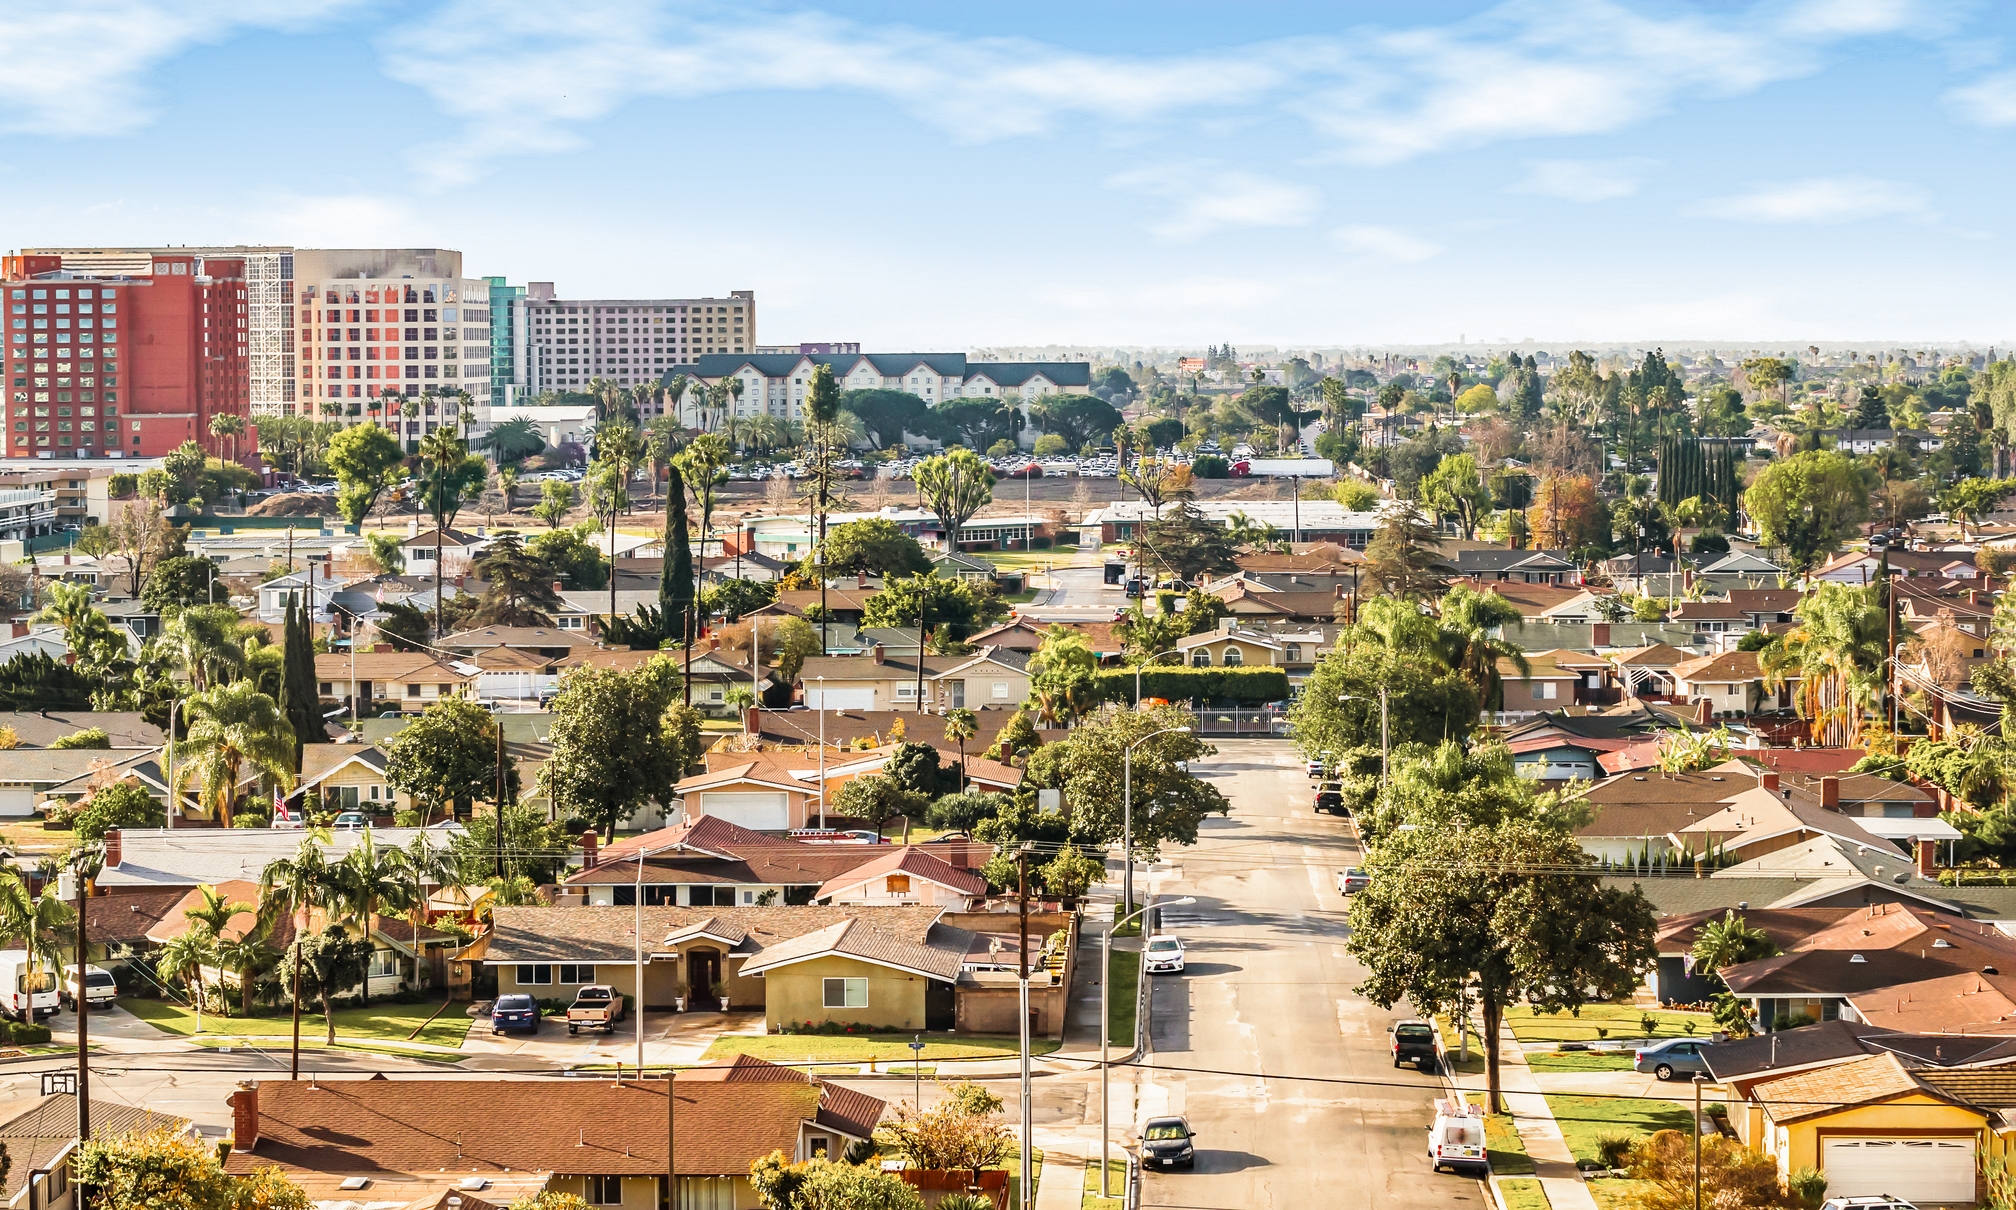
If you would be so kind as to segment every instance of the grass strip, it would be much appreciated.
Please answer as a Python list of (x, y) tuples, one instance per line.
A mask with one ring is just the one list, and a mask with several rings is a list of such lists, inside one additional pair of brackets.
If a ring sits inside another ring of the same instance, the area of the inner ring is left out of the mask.
[(1520, 1178), (1502, 1179), (1496, 1182), (1506, 1210), (1551, 1210), (1551, 1205), (1538, 1178)]
[[(920, 1056), (910, 1050), (913, 1033), (835, 1034), (723, 1035), (710, 1046), (703, 1058), (713, 1060), (742, 1055), (778, 1062), (857, 1062), (902, 1060), (906, 1066), (916, 1061), (980, 1058), (1012, 1058), (1019, 1055), (1019, 1040), (1014, 1037), (943, 1033), (922, 1035), (926, 1047)], [(1046, 1054), (1058, 1049), (1060, 1042), (1053, 1039), (1032, 1039), (1032, 1054)]]
[(1599, 1144), (1605, 1136), (1628, 1135), (1635, 1139), (1665, 1128), (1692, 1132), (1692, 1111), (1673, 1102), (1650, 1099), (1581, 1096), (1564, 1094), (1548, 1094), (1546, 1100), (1569, 1148), (1576, 1161), (1599, 1161)]

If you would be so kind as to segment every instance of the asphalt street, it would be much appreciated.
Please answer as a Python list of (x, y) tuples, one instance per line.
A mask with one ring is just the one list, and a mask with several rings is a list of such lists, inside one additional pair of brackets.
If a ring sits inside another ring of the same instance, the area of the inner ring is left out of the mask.
[(1386, 1026), (1407, 1016), (1404, 1005), (1384, 1011), (1353, 993), (1364, 969), (1344, 952), (1348, 930), (1333, 875), (1359, 853), (1346, 821), (1311, 811), (1312, 787), (1292, 746), (1283, 740), (1221, 742), (1219, 756), (1194, 766), (1232, 800), (1231, 816), (1207, 821), (1198, 846), (1167, 852), (1171, 867), (1154, 878), (1154, 890), (1164, 897), (1195, 896), (1196, 904), (1168, 909), (1160, 926), (1185, 940), (1188, 973), (1154, 979), (1151, 1070), (1141, 1089), (1137, 1122), (1160, 1113), (1186, 1114), (1199, 1137), (1197, 1171), (1149, 1173), (1144, 1179), (1145, 1204), (1227, 1210), (1288, 1210), (1314, 1206), (1487, 1207), (1492, 1200), (1477, 1180), (1430, 1173), (1424, 1147), (1439, 1079), (1392, 1066)]

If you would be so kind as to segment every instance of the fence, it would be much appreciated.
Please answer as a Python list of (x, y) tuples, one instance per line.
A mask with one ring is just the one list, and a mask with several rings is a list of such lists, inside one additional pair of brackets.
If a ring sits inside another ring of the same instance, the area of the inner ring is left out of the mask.
[(1227, 708), (1223, 709), (1204, 709), (1197, 712), (1199, 734), (1225, 736), (1284, 737), (1291, 735), (1291, 731), (1287, 715), (1278, 709), (1260, 708)]

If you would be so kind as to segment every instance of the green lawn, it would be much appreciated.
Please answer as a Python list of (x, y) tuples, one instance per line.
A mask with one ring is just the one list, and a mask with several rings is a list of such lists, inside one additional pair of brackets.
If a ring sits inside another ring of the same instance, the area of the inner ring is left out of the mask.
[(1485, 1116), (1487, 1152), (1494, 1174), (1501, 1176), (1532, 1175), (1537, 1170), (1525, 1149), (1511, 1115), (1501, 1114)]
[(968, 552), (974, 557), (981, 558), (1002, 570), (1033, 572), (1041, 572), (1047, 567), (1069, 567), (1077, 551), (1076, 547), (1066, 547), (1059, 549), (1029, 551), (985, 552)]
[(1584, 1182), (1600, 1210), (1636, 1210), (1642, 1204), (1640, 1199), (1642, 1194), (1654, 1188), (1653, 1182), (1625, 1179), (1598, 1178)]
[(1469, 1058), (1465, 1060), (1458, 1057), (1461, 1053), (1461, 1045), (1454, 1025), (1449, 1017), (1445, 1014), (1436, 1016), (1435, 1022), (1444, 1041), (1448, 1069), (1454, 1073), (1470, 1075), (1483, 1073), (1486, 1067), (1482, 1037), (1475, 1029), (1466, 1025), (1469, 1045)]
[(1530, 1053), (1526, 1056), (1529, 1067), (1535, 1071), (1574, 1072), (1629, 1071), (1633, 1066), (1633, 1056), (1631, 1052), (1559, 1051), (1553, 1052)]
[[(1019, 1052), (1019, 1039), (1011, 1037), (941, 1033), (923, 1035), (925, 1049), (919, 1057), (908, 1048), (913, 1036), (910, 1032), (855, 1035), (794, 1034), (790, 1035), (725, 1035), (716, 1040), (703, 1057), (709, 1061), (743, 1054), (775, 1062), (833, 1062), (902, 1061), (907, 1068), (915, 1057), (928, 1061), (967, 1058), (1014, 1058)], [(1051, 1039), (1033, 1039), (1033, 1054), (1048, 1054), (1061, 1044)]]
[[(1646, 1037), (1640, 1020), (1647, 1012), (1631, 1005), (1587, 1005), (1576, 1015), (1564, 1013), (1542, 1015), (1527, 1007), (1507, 1008), (1504, 1018), (1520, 1042), (1594, 1041), (1606, 1037), (1622, 1039)], [(1651, 1010), (1657, 1024), (1656, 1037), (1686, 1036), (1685, 1024), (1692, 1022), (1696, 1036), (1705, 1036), (1714, 1030), (1709, 1014)]]
[[(397, 1043), (410, 1041), (450, 1047), (460, 1047), (474, 1020), (454, 1007), (435, 1018), (416, 1038), (407, 1037), (440, 1007), (437, 1003), (399, 1004), (381, 1001), (367, 1009), (355, 1006), (336, 1008), (332, 1013), (338, 1037)], [(251, 1018), (204, 1013), (200, 1033), (204, 1036), (279, 1036), (291, 1033), (291, 1014), (264, 1012)], [(118, 1005), (163, 1032), (185, 1037), (198, 1035), (194, 1011), (162, 1001), (138, 998), (120, 998)], [(318, 1008), (303, 1005), (302, 1038), (324, 1036), (324, 1024)]]
[(1084, 1181), (1081, 1210), (1123, 1210), (1127, 1163), (1124, 1155), (1117, 1155), (1109, 1160), (1106, 1186), (1115, 1196), (1103, 1198), (1100, 1194), (1100, 1168), (1096, 1162), (1088, 1162), (1083, 1171)]
[(1551, 1210), (1551, 1204), (1537, 1178), (1499, 1179), (1498, 1185), (1506, 1210)]
[(1641, 1136), (1663, 1129), (1692, 1131), (1692, 1111), (1672, 1102), (1637, 1098), (1612, 1098), (1553, 1094), (1545, 1097), (1575, 1160), (1598, 1160), (1598, 1142), (1601, 1137), (1619, 1133)]
[[(1006, 1204), (1012, 1207), (1018, 1207), (1022, 1204), (1019, 1197), (1021, 1152), (1019, 1141), (1008, 1154), (1002, 1165), (1009, 1173)], [(1031, 1178), (1033, 1188), (1040, 1190), (1043, 1161), (1043, 1153), (1039, 1148), (1031, 1155)]]
[(1123, 1051), (1132, 1049), (1135, 1044), (1140, 957), (1137, 952), (1116, 951), (1111, 953), (1110, 968), (1111, 983), (1107, 997), (1109, 1042), (1113, 1049)]

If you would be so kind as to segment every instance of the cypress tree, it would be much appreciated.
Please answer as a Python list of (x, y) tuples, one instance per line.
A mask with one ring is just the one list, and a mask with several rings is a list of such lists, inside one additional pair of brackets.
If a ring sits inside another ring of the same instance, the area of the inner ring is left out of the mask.
[(693, 617), (695, 601), (694, 576), (688, 529), (683, 475), (677, 466), (668, 467), (666, 536), (660, 592), (660, 613), (668, 629), (676, 615), (679, 620), (679, 635), (683, 646), (690, 646), (693, 635)]
[(310, 742), (324, 742), (327, 737), (321, 726), (321, 706), (314, 664), (315, 655), (306, 611), (290, 594), (283, 631), (282, 710), (294, 733), (294, 765), (297, 773), (301, 766), (303, 744)]

